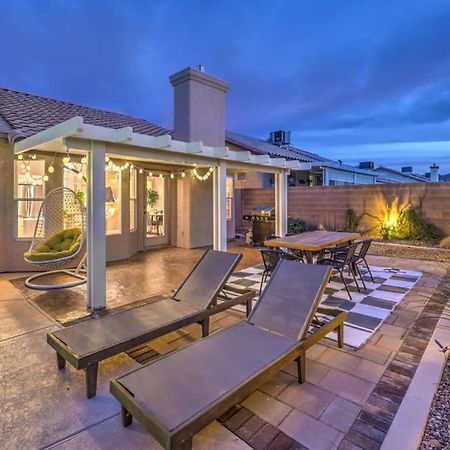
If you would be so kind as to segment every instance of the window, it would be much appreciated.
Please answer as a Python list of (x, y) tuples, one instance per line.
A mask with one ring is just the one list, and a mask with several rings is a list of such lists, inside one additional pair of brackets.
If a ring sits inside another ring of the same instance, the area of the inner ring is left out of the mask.
[(40, 208), (45, 195), (45, 161), (43, 160), (33, 160), (31, 161), (15, 161), (14, 169), (15, 177), (15, 190), (14, 194), (15, 200), (15, 215), (16, 219), (15, 230), (16, 237), (20, 239), (33, 237), (35, 228), (37, 221)]
[(130, 206), (129, 210), (130, 218), (130, 222), (129, 226), (131, 231), (135, 231), (137, 227), (137, 173), (136, 169), (130, 169), (130, 185), (129, 189), (130, 195), (129, 194), (130, 200)]
[(120, 234), (122, 230), (121, 223), (121, 168), (113, 165), (108, 167), (105, 173), (106, 183), (106, 197), (105, 202), (106, 224), (106, 230), (107, 234)]
[(77, 195), (81, 201), (84, 207), (86, 204), (87, 182), (86, 168), (86, 164), (76, 163), (71, 162), (64, 166), (63, 173), (63, 182), (64, 186), (69, 188), (73, 190)]
[(233, 218), (233, 177), (227, 177), (226, 182), (226, 216), (227, 220), (232, 220)]
[[(105, 204), (106, 226), (106, 234), (121, 234), (121, 171), (119, 167), (113, 165), (106, 168), (105, 175)], [(87, 200), (87, 164), (71, 162), (64, 167), (63, 177), (64, 186), (69, 188), (76, 192), (82, 203), (86, 206)]]

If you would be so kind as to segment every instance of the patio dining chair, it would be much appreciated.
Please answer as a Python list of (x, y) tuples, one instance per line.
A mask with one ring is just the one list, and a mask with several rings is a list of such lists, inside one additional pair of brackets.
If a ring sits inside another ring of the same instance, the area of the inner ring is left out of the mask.
[(243, 255), (212, 250), (207, 250), (172, 297), (161, 296), (150, 303), (106, 316), (97, 320), (90, 320), (47, 334), (47, 343), (56, 350), (58, 369), (64, 369), (67, 360), (75, 369), (86, 369), (86, 394), (88, 398), (95, 396), (96, 391), (98, 364), (101, 361), (156, 338), (180, 329), (188, 325), (197, 323), (202, 326), (202, 336), (209, 335), (209, 317), (239, 304), (246, 304), (247, 316), (250, 312), (255, 291), (248, 289), (226, 288), (240, 294), (221, 302), (217, 301), (218, 297)]
[[(305, 382), (305, 351), (332, 331), (337, 330), (339, 347), (343, 345), (343, 326), (348, 312), (318, 307), (332, 271), (330, 267), (281, 260), (256, 306), (246, 321), (230, 327), (163, 357), (156, 361), (111, 381), (110, 392), (121, 404), (123, 426), (131, 425), (134, 416), (166, 449), (191, 449), (193, 436), (236, 404), (241, 402), (256, 389), (275, 375), (288, 363), (296, 360), (299, 383)], [(311, 328), (316, 311), (330, 315), (331, 319), (318, 328)]]
[[(306, 258), (305, 254), (302, 250), (292, 249), (283, 249), (284, 252), (294, 256), (297, 261), (298, 259), (298, 262), (306, 262)], [(282, 238), (273, 234), (266, 238), (266, 242), (267, 241), (278, 239)], [(299, 233), (286, 233), (286, 237), (291, 236), (298, 234)], [(266, 245), (267, 248), (273, 248), (275, 247), (270, 247), (270, 245)]]
[(259, 295), (261, 295), (263, 285), (272, 274), (281, 259), (285, 259), (295, 261), (298, 259), (293, 255), (280, 249), (268, 248), (260, 250), (264, 267), (264, 270), (261, 277), (260, 287), (259, 291)]
[(337, 257), (337, 253), (333, 251), (335, 249), (331, 249), (331, 251), (325, 252), (324, 256), (318, 261), (318, 264), (331, 266), (336, 272), (338, 272), (344, 285), (350, 300), (353, 300), (346, 280), (344, 276), (345, 269), (348, 269), (354, 280), (358, 291), (360, 291), (360, 288), (356, 278), (357, 271), (356, 270), (353, 263), (353, 259), (357, 248), (359, 244), (357, 243), (353, 243), (343, 247), (339, 247), (339, 249), (342, 249), (342, 257)]
[[(366, 285), (363, 276), (359, 267), (359, 265), (364, 265), (369, 275), (372, 282), (375, 282), (369, 265), (366, 259), (367, 254), (372, 242), (372, 239), (364, 239), (353, 242), (360, 248), (354, 254), (352, 259), (352, 263), (354, 270), (358, 275), (363, 285), (363, 288), (366, 289)], [(346, 253), (346, 247), (339, 246), (331, 250), (334, 255), (336, 259), (345, 259)]]

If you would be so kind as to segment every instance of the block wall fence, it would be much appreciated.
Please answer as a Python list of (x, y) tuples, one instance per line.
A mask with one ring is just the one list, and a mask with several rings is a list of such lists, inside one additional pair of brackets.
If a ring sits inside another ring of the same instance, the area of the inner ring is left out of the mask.
[[(434, 183), (392, 184), (311, 187), (293, 187), (288, 189), (288, 217), (300, 218), (306, 222), (316, 226), (321, 224), (326, 228), (331, 230), (344, 229), (346, 221), (346, 211), (351, 207), (358, 216), (365, 212), (373, 216), (382, 218), (387, 205), (391, 205), (395, 198), (399, 198), (399, 205), (405, 205), (410, 204), (419, 209), (426, 220), (440, 229), (446, 237), (450, 235), (450, 182)], [(242, 189), (240, 195), (240, 204), (236, 211), (243, 214), (251, 213), (256, 205), (274, 205), (274, 189), (268, 188), (266, 189)], [(364, 215), (360, 223), (360, 229), (369, 230), (377, 225), (377, 220)], [(247, 227), (246, 222), (242, 221), (242, 227)]]

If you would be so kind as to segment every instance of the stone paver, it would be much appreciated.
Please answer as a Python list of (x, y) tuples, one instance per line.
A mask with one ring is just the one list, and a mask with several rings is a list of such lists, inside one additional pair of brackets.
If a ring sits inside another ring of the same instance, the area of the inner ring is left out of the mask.
[(336, 369), (331, 369), (318, 385), (337, 395), (361, 405), (364, 403), (368, 396), (375, 386), (375, 384)]
[(333, 400), (335, 396), (330, 392), (306, 382), (303, 384), (290, 384), (278, 397), (278, 399), (289, 405), (302, 411), (318, 419), (324, 411)]
[(269, 423), (277, 427), (287, 415), (288, 415), (292, 408), (286, 404), (267, 395), (262, 392), (257, 390), (248, 397), (242, 404), (245, 407), (256, 414)]
[(285, 372), (281, 371), (267, 382), (260, 387), (259, 390), (273, 397), (277, 397), (289, 384), (297, 382), (297, 377)]
[[(313, 360), (307, 360), (306, 369), (306, 378), (308, 382), (314, 384), (318, 384), (328, 372), (330, 369), (330, 367)], [(293, 362), (284, 367), (283, 370), (293, 376), (297, 379), (297, 364)]]
[(282, 431), (303, 445), (310, 449), (319, 450), (328, 450), (337, 447), (343, 438), (345, 434), (295, 409), (294, 409), (281, 424), (279, 427)]
[(357, 367), (361, 360), (356, 354), (351, 354), (332, 348), (328, 348), (317, 358), (317, 362), (319, 362), (338, 369), (343, 370), (347, 372), (351, 372)]
[(364, 379), (371, 382), (376, 383), (379, 381), (386, 369), (385, 365), (378, 364), (370, 360), (362, 359), (358, 365), (352, 373), (356, 376)]
[(340, 431), (347, 433), (361, 410), (361, 406), (340, 397), (335, 397), (333, 401), (328, 406), (320, 418), (320, 421), (325, 423)]

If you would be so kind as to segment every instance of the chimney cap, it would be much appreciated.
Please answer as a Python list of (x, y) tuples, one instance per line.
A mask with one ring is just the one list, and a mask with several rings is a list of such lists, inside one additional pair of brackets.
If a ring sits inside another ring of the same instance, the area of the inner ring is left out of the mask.
[(196, 68), (188, 67), (170, 76), (169, 79), (171, 83), (174, 87), (180, 84), (190, 81), (195, 81), (199, 83), (207, 85), (222, 91), (227, 92), (229, 88), (229, 83), (216, 77), (214, 77)]

